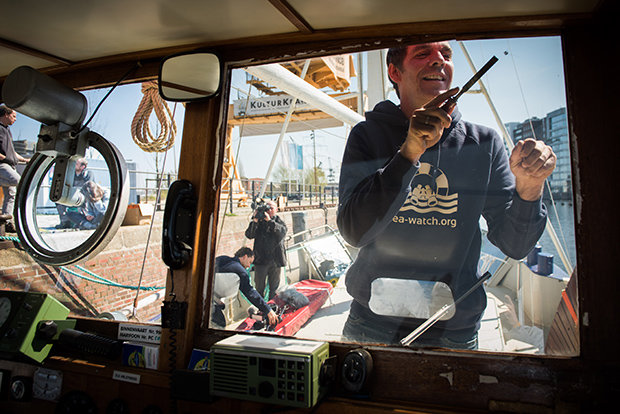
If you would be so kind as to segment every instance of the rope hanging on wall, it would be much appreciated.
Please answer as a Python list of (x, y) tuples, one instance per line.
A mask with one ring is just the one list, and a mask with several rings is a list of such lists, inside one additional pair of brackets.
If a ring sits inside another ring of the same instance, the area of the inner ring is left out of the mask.
[[(142, 89), (143, 97), (132, 122), (131, 129), (133, 141), (145, 152), (164, 152), (173, 146), (177, 130), (176, 124), (167, 103), (160, 97), (156, 81), (142, 82)], [(149, 125), (149, 119), (153, 109), (161, 126), (158, 137), (154, 138)]]

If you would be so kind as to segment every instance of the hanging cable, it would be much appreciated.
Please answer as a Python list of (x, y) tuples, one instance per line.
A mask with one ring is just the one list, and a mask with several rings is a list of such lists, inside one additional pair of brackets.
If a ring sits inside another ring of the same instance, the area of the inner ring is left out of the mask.
[[(160, 97), (156, 81), (142, 82), (142, 90), (143, 96), (132, 122), (131, 129), (132, 137), (134, 141), (140, 148), (146, 152), (164, 152), (173, 146), (177, 130), (174, 115), (170, 110), (166, 102)], [(154, 111), (161, 126), (160, 132), (156, 139), (152, 133), (149, 124), (150, 115)]]
[(138, 69), (142, 65), (137, 61), (136, 65), (131, 68), (115, 83), (101, 100), (98, 104), (89, 118), (80, 129), (79, 132), (81, 132), (87, 127), (94, 117), (104, 102), (116, 87), (124, 80), (133, 72)]
[(79, 266), (74, 266), (78, 269), (94, 277), (94, 279), (80, 274), (66, 267), (62, 266), (61, 265), (60, 269), (74, 276), (93, 283), (103, 284), (104, 285), (140, 291), (140, 290), (147, 291), (154, 291), (164, 289), (164, 287), (146, 287), (126, 285), (117, 283), (104, 278), (93, 273)]

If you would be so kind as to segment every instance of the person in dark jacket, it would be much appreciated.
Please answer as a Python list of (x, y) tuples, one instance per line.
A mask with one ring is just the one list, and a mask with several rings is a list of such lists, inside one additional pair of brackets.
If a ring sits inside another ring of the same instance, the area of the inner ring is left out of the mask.
[[(75, 169), (72, 187), (77, 188), (81, 188), (88, 182), (92, 182), (93, 178), (91, 172), (87, 170), (88, 162), (85, 158), (79, 158), (75, 163)], [(78, 227), (69, 218), (67, 214), (67, 206), (57, 203), (56, 206), (58, 212), (60, 223), (56, 225), (56, 229), (65, 229)]]
[[(452, 51), (447, 41), (390, 49), (387, 56), (388, 74), (400, 99), (399, 107), (390, 101), (380, 102), (350, 133), (344, 153), (339, 185), (340, 201), (337, 220), (340, 232), (348, 243), (360, 249), (358, 256), (347, 272), (345, 282), (353, 301), (343, 331), (345, 339), (362, 342), (377, 342), (395, 344), (417, 328), (443, 304), (450, 304), (473, 287), (481, 276), (478, 271), (481, 243), (480, 216), (487, 220), (489, 240), (510, 257), (523, 258), (533, 247), (545, 228), (546, 210), (541, 201), (544, 181), (554, 169), (556, 157), (551, 148), (540, 141), (529, 139), (517, 143), (509, 159), (498, 133), (489, 128), (464, 121), (454, 103), (442, 108), (447, 100), (458, 92), (458, 88), (450, 89), (453, 71)], [(477, 333), (486, 303), (485, 287), (481, 286), (457, 304), (456, 309), (423, 334), (413, 345), (477, 349)]]
[[(251, 303), (259, 309), (267, 318), (270, 325), (276, 325), (278, 321), (277, 315), (269, 306), (261, 295), (251, 286), (249, 276), (246, 270), (251, 265), (254, 260), (254, 253), (249, 247), (242, 247), (235, 253), (234, 257), (229, 257), (224, 255), (216, 257), (215, 266), (216, 278), (218, 273), (236, 273), (239, 277), (239, 289)], [(224, 304), (214, 302), (212, 314), (212, 322), (222, 328), (226, 326), (226, 322), (223, 312), (224, 308)]]
[(287, 227), (283, 220), (277, 215), (277, 204), (270, 200), (265, 203), (270, 209), (260, 217), (257, 217), (257, 210), (253, 212), (252, 220), (245, 232), (245, 236), (249, 239), (254, 239), (254, 252), (256, 257), (254, 261), (255, 273), (255, 287), (261, 295), (265, 294), (266, 279), (269, 285), (269, 299), (271, 300), (276, 294), (280, 282), (281, 268), (286, 265), (286, 257), (284, 243), (284, 239), (287, 231)]

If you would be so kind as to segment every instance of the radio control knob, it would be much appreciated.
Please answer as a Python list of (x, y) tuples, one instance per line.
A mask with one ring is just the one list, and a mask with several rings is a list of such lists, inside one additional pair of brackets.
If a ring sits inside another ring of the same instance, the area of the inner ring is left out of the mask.
[(258, 395), (263, 398), (268, 398), (272, 397), (274, 393), (274, 388), (273, 386), (270, 382), (264, 381), (259, 384), (258, 391)]

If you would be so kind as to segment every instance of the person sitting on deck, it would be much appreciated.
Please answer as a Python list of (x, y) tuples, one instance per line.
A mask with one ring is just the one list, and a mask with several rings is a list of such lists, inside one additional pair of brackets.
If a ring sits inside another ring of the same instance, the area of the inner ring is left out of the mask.
[(66, 214), (68, 219), (71, 223), (73, 228), (77, 228), (83, 230), (89, 230), (97, 228), (102, 221), (109, 202), (109, 190), (105, 189), (93, 181), (87, 181), (82, 187), (80, 191), (84, 194), (84, 202), (79, 206), (75, 208), (69, 207)]
[[(77, 188), (81, 188), (88, 182), (93, 180), (92, 173), (87, 170), (88, 162), (85, 158), (79, 158), (75, 163), (75, 169), (72, 187)], [(56, 229), (67, 229), (75, 227), (74, 223), (69, 218), (67, 215), (67, 211), (68, 207), (62, 204), (56, 203), (56, 207), (60, 220), (60, 224), (56, 225)]]

